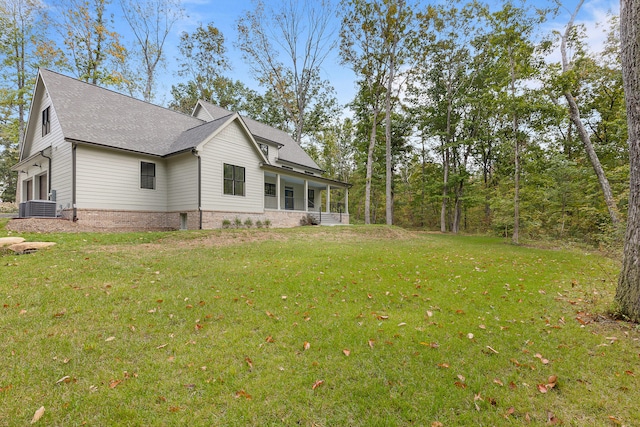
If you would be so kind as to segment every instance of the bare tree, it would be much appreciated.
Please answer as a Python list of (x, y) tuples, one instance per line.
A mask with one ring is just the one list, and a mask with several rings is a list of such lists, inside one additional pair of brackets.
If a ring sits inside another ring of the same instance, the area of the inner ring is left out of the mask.
[(63, 38), (67, 54), (71, 59), (70, 67), (74, 69), (79, 79), (94, 84), (100, 83), (114, 85), (122, 84), (123, 77), (115, 71), (114, 63), (121, 63), (126, 60), (126, 51), (119, 41), (119, 34), (110, 28), (112, 21), (106, 10), (109, 0), (58, 0), (56, 5), (59, 10), (58, 30)]
[[(615, 228), (619, 228), (619, 221), (617, 209), (613, 196), (609, 182), (605, 174), (586, 128), (581, 119), (580, 112), (578, 105), (570, 87), (568, 85), (564, 90), (564, 95), (567, 101), (569, 108), (569, 115), (572, 122), (575, 126), (599, 182), (612, 224)], [(564, 32), (561, 37), (561, 45), (562, 67), (563, 73), (569, 73), (573, 65), (569, 62), (567, 52), (567, 44), (573, 30), (575, 18), (585, 0), (580, 0), (567, 25)]]
[(630, 178), (629, 205), (622, 268), (619, 278), (615, 300), (619, 306), (620, 312), (634, 322), (640, 322), (640, 0), (621, 0), (620, 20), (621, 30), (621, 51), (622, 67), (628, 126), (628, 139), (630, 162)]
[(156, 77), (157, 68), (164, 61), (164, 46), (166, 39), (174, 25), (183, 15), (183, 9), (179, 0), (120, 0), (123, 15), (132, 31), (138, 54), (141, 60), (142, 76), (142, 93), (144, 100), (148, 102), (152, 100)]
[(254, 11), (249, 11), (237, 21), (239, 35), (237, 46), (242, 52), (247, 63), (261, 84), (272, 90), (278, 97), (294, 126), (294, 137), (300, 145), (306, 126), (307, 115), (314, 103), (326, 93), (330, 83), (320, 80), (320, 67), (336, 43), (332, 23), (332, 4), (327, 0), (283, 0), (278, 2), (279, 8), (266, 7), (264, 1), (256, 0)]

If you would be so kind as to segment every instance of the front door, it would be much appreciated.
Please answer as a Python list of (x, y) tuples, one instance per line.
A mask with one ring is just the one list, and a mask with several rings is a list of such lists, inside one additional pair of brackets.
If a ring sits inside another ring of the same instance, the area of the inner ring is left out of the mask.
[(288, 210), (293, 210), (294, 208), (294, 195), (293, 188), (291, 187), (285, 187), (285, 209)]

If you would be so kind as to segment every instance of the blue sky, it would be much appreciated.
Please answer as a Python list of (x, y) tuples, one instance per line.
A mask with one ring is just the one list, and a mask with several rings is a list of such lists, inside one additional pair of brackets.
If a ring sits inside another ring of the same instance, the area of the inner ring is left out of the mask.
[[(172, 84), (179, 83), (182, 79), (175, 74), (178, 54), (177, 48), (180, 32), (191, 32), (200, 24), (213, 23), (224, 35), (229, 57), (233, 68), (229, 75), (256, 90), (263, 91), (256, 83), (244, 62), (240, 52), (232, 46), (237, 38), (236, 21), (245, 11), (253, 9), (254, 5), (251, 0), (184, 0), (183, 5), (187, 16), (175, 25), (166, 45), (167, 69), (162, 74), (158, 88), (156, 103), (167, 104), (170, 100), (169, 90)], [(601, 48), (605, 36), (602, 28), (597, 24), (606, 22), (607, 11), (617, 14), (619, 10), (619, 2), (612, 0), (586, 0), (576, 21), (585, 25), (589, 39), (589, 44), (595, 52)], [(353, 72), (340, 64), (336, 49), (335, 54), (329, 56), (322, 67), (323, 78), (329, 80), (335, 88), (340, 103), (344, 104), (352, 99), (355, 93)], [(576, 6), (576, 0), (563, 2), (562, 12), (553, 22), (549, 22), (540, 30), (545, 34), (553, 29), (562, 30)], [(128, 28), (122, 19), (118, 19), (119, 9), (118, 0), (113, 0), (110, 9), (115, 16), (116, 28), (123, 36), (124, 40), (131, 39), (127, 36)], [(552, 0), (539, 0), (531, 3), (542, 7), (544, 1), (550, 2)], [(559, 54), (554, 54), (549, 60), (559, 61)], [(500, 2), (492, 1), (499, 8)], [(340, 23), (336, 20), (336, 25)], [(268, 4), (269, 0), (264, 1)]]

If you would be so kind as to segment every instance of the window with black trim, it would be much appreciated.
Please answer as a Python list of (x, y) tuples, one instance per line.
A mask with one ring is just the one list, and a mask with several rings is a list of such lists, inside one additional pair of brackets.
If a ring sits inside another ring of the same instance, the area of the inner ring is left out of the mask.
[(145, 189), (155, 189), (155, 184), (156, 172), (155, 163), (145, 162), (141, 162), (140, 175), (140, 188)]
[(43, 137), (49, 133), (50, 131), (50, 107), (46, 107), (42, 112), (42, 135)]
[(245, 196), (245, 168), (243, 167), (228, 164), (224, 164), (224, 194), (226, 195)]
[(263, 143), (259, 143), (260, 150), (262, 151), (266, 158), (267, 157), (268, 159), (269, 151), (269, 147), (268, 145)]
[(270, 183), (265, 183), (265, 196), (276, 197), (276, 184)]

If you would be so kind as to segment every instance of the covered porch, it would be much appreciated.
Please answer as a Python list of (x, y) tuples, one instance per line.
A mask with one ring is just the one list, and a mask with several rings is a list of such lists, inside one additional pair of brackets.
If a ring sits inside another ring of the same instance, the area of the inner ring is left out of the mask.
[(330, 218), (339, 223), (348, 223), (349, 212), (348, 207), (348, 192), (349, 184), (313, 175), (290, 171), (283, 172), (281, 168), (271, 167), (264, 172), (264, 204), (265, 210), (303, 212), (313, 215), (321, 221), (322, 215), (328, 222)]

